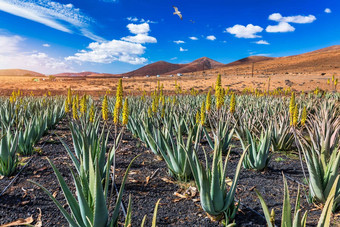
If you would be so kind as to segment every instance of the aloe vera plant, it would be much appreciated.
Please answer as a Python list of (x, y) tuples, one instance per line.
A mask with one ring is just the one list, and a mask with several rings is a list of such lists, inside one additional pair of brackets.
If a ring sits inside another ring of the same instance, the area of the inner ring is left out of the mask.
[[(339, 174), (340, 160), (340, 151), (334, 150), (329, 158), (325, 164), (322, 159), (322, 155), (317, 152), (314, 147), (304, 140), (300, 140), (300, 142), (305, 159), (309, 174), (309, 188), (311, 197), (316, 201), (321, 203), (325, 203), (329, 195), (332, 188), (336, 183), (336, 179)], [(340, 183), (337, 183), (334, 201), (334, 205), (333, 210), (339, 209), (340, 203)]]
[(233, 225), (232, 221), (235, 217), (238, 207), (234, 200), (234, 197), (243, 159), (246, 153), (246, 150), (242, 155), (237, 166), (232, 184), (229, 190), (225, 181), (226, 177), (227, 165), (228, 157), (229, 159), (230, 149), (223, 164), (222, 155), (222, 150), (219, 139), (215, 138), (215, 146), (211, 170), (206, 157), (206, 166), (203, 166), (198, 157), (196, 150), (194, 151), (192, 155), (188, 152), (188, 158), (197, 187), (200, 194), (200, 202), (203, 210), (213, 216), (219, 216), (224, 214), (225, 218), (225, 225)]
[[(305, 227), (307, 222), (307, 211), (302, 215), (300, 203), (300, 187), (298, 188), (298, 192), (293, 215), (292, 217), (291, 205), (288, 186), (286, 178), (283, 175), (284, 189), (284, 197), (282, 210), (281, 227)], [(319, 219), (317, 227), (330, 227), (330, 221), (335, 195), (336, 189), (336, 185), (340, 179), (338, 175), (335, 180), (336, 184), (332, 188), (328, 196), (324, 207), (321, 215)], [(270, 214), (267, 204), (265, 202), (263, 197), (259, 191), (255, 189), (255, 191), (261, 203), (262, 208), (264, 213), (267, 224), (268, 227), (275, 227), (275, 215), (274, 208)]]
[(274, 118), (274, 121), (271, 129), (272, 131), (272, 145), (273, 151), (286, 151), (290, 150), (292, 145), (294, 141), (294, 136), (292, 132), (291, 133), (291, 128), (289, 124), (289, 117), (284, 114), (284, 115), (279, 116), (278, 118)]
[[(173, 129), (172, 121), (167, 122), (166, 129), (163, 134), (162, 129), (158, 129), (154, 137), (150, 132), (146, 131), (145, 137), (149, 144), (154, 144), (151, 146), (156, 146), (166, 163), (168, 167), (170, 175), (178, 180), (186, 181), (192, 177), (191, 171), (187, 156), (187, 152), (191, 156), (200, 139), (201, 134), (198, 130), (198, 125), (194, 126), (189, 130), (189, 134), (185, 142), (183, 134), (185, 124), (183, 119), (177, 129)], [(191, 144), (195, 140), (195, 145)]]
[(246, 134), (246, 138), (243, 138), (237, 130), (236, 131), (237, 135), (240, 140), (242, 147), (244, 151), (248, 149), (249, 149), (247, 153), (243, 162), (243, 164), (244, 168), (249, 169), (262, 170), (267, 167), (270, 159), (271, 134), (269, 129), (267, 129), (265, 133), (261, 135), (260, 139), (258, 139), (246, 128), (245, 130)]
[(119, 209), (124, 189), (125, 183), (127, 179), (130, 168), (133, 162), (138, 156), (131, 161), (124, 175), (116, 202), (115, 208), (111, 215), (109, 215), (109, 195), (108, 191), (110, 170), (109, 165), (110, 167), (109, 159), (107, 162), (107, 169), (104, 181), (104, 185), (103, 187), (98, 160), (94, 163), (90, 155), (90, 162), (89, 179), (84, 181), (76, 174), (71, 171), (76, 189), (76, 196), (74, 196), (58, 170), (52, 162), (48, 160), (53, 169), (70, 209), (70, 213), (60, 204), (46, 188), (38, 183), (28, 180), (31, 182), (41, 188), (53, 201), (71, 226), (76, 227), (91, 227), (95, 226), (102, 227), (109, 227), (118, 226), (119, 213)]
[(16, 154), (18, 146), (18, 137), (17, 133), (14, 135), (11, 134), (11, 130), (9, 127), (5, 132), (3, 131), (1, 132), (0, 137), (0, 175), (3, 176), (10, 176), (16, 171), (17, 163), (17, 158)]

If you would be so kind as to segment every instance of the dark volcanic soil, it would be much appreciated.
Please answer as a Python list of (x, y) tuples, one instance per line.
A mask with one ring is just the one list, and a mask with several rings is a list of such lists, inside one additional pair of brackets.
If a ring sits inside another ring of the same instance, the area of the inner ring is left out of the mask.
[[(151, 224), (153, 210), (157, 200), (161, 198), (160, 206), (158, 211), (157, 226), (219, 226), (218, 222), (212, 222), (200, 207), (199, 196), (183, 199), (173, 193), (184, 194), (189, 184), (180, 186), (169, 177), (167, 173), (165, 162), (157, 159), (154, 154), (150, 151), (137, 139), (132, 137), (130, 133), (126, 131), (121, 148), (117, 153), (116, 165), (117, 185), (118, 185), (129, 163), (136, 155), (141, 154), (133, 164), (129, 174), (129, 179), (125, 188), (123, 202), (127, 208), (128, 196), (132, 195), (132, 226), (139, 226), (144, 215), (148, 215), (146, 226), (150, 226)], [(0, 224), (4, 224), (18, 219), (32, 216), (36, 222), (40, 207), (42, 214), (42, 226), (68, 226), (67, 221), (46, 194), (27, 180), (33, 180), (45, 186), (63, 204), (67, 206), (53, 171), (46, 159), (48, 157), (58, 168), (72, 189), (74, 189), (73, 182), (68, 166), (72, 164), (65, 149), (54, 134), (59, 134), (72, 148), (72, 142), (66, 119), (46, 136), (42, 138), (38, 147), (42, 147), (42, 152), (33, 156), (32, 160), (21, 173), (18, 178), (0, 198)], [(303, 176), (299, 160), (295, 157), (288, 157), (283, 154), (274, 154), (268, 169), (263, 172), (250, 171), (242, 169), (236, 197), (242, 204), (235, 220), (238, 226), (265, 226), (262, 209), (253, 189), (255, 187), (262, 193), (270, 209), (275, 208), (277, 225), (280, 225), (283, 190), (282, 173), (298, 181), (303, 182)], [(306, 203), (306, 192), (301, 189), (303, 210), (308, 210), (308, 226), (316, 226), (321, 211)], [(235, 152), (231, 155), (228, 166), (229, 177), (232, 178), (239, 158), (240, 149), (234, 149)], [(293, 207), (297, 191), (298, 184), (288, 179)], [(11, 179), (5, 178), (0, 181), (0, 192), (7, 186)], [(154, 176), (146, 183), (148, 177)], [(333, 220), (336, 224), (340, 220)]]

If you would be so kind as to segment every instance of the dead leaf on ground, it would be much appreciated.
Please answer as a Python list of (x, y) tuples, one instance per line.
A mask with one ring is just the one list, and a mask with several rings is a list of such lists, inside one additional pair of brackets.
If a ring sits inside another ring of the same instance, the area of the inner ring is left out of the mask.
[(36, 224), (35, 223), (34, 227), (42, 227), (42, 222), (41, 218), (42, 216), (42, 212), (40, 208), (38, 208), (39, 212), (39, 213)]
[(35, 173), (40, 172), (47, 169), (47, 166), (45, 166), (39, 169), (34, 171), (33, 174), (37, 174)]
[(151, 176), (147, 176), (146, 179), (145, 186), (149, 183), (150, 177)]
[(174, 195), (183, 199), (189, 198), (188, 197), (188, 196), (180, 194), (181, 193), (175, 192), (174, 191)]
[(55, 199), (58, 193), (58, 191), (55, 191), (52, 195)]
[(175, 183), (167, 178), (164, 177), (160, 179), (167, 183), (172, 183), (173, 184)]
[(31, 201), (23, 201), (19, 204), (24, 205), (25, 205), (29, 203)]
[(25, 219), (21, 218), (13, 222), (8, 223), (0, 226), (1, 227), (6, 227), (15, 226), (22, 225), (26, 225), (30, 224), (34, 221), (32, 216), (30, 217), (29, 217)]

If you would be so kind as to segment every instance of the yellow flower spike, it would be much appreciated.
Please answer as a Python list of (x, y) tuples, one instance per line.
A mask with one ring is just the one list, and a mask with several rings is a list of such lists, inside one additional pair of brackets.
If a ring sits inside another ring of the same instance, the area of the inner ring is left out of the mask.
[(230, 113), (234, 113), (236, 108), (236, 102), (235, 93), (232, 93), (232, 95), (230, 101)]
[(327, 83), (329, 86), (330, 82), (330, 79), (327, 79)]
[(72, 103), (72, 93), (71, 88), (69, 88), (67, 94), (67, 99), (68, 105), (71, 105)]
[(86, 115), (87, 111), (87, 104), (86, 100), (87, 102), (86, 94), (81, 98), (80, 105), (80, 111), (82, 116)]
[(211, 89), (210, 89), (207, 95), (206, 100), (206, 112), (210, 112), (211, 108)]
[(65, 99), (65, 108), (64, 106), (65, 110), (65, 113), (69, 113), (70, 111), (69, 105), (67, 99)]
[(90, 108), (89, 115), (89, 120), (92, 124), (94, 122), (95, 112), (95, 108), (93, 102)]
[(76, 103), (76, 99), (73, 100), (72, 111), (73, 119), (76, 120), (78, 120), (79, 119), (77, 106)]
[(105, 95), (102, 102), (102, 117), (104, 121), (107, 121), (108, 119), (108, 105), (107, 96)]
[(122, 108), (123, 103), (122, 105), (123, 92), (122, 79), (120, 79), (117, 87), (116, 98), (116, 103), (115, 107), (116, 105), (119, 109)]
[(293, 126), (297, 126), (299, 115), (299, 109), (297, 104), (296, 104), (294, 109), (293, 120)]
[(195, 118), (196, 122), (196, 124), (199, 124), (200, 122), (200, 112), (198, 111), (197, 110)]
[(201, 106), (200, 119), (200, 124), (203, 125), (204, 125), (205, 121), (205, 103), (204, 100)]
[(304, 106), (301, 117), (301, 125), (304, 126), (307, 119), (307, 113), (306, 106)]
[(75, 97), (75, 101), (77, 110), (79, 109), (79, 94), (77, 93)]
[(128, 104), (128, 100), (129, 99), (125, 98), (123, 109), (122, 118), (122, 124), (125, 125), (128, 123), (129, 113)]
[(221, 78), (221, 74), (218, 74), (215, 86), (215, 92), (217, 92), (218, 88), (222, 87)]

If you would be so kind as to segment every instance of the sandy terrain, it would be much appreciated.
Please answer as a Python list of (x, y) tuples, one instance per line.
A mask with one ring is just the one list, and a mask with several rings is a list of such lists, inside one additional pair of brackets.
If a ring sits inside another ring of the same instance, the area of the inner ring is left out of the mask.
[[(44, 81), (41, 77), (38, 82), (33, 81), (34, 77), (24, 76), (0, 76), (0, 95), (10, 95), (13, 90), (21, 89), (26, 95), (32, 92), (36, 95), (41, 95), (49, 91), (53, 94), (66, 94), (68, 86), (72, 88), (72, 90), (97, 96), (103, 94), (108, 90), (115, 92), (118, 79), (114, 78), (108, 78), (102, 79), (96, 78), (58, 78), (54, 81), (50, 81), (47, 77)], [(197, 75), (187, 75), (180, 77), (171, 77), (129, 78), (123, 79), (124, 92), (134, 94), (139, 94), (141, 89), (149, 92), (156, 88), (158, 79), (164, 86), (165, 93), (173, 92), (175, 87), (175, 82), (181, 85), (182, 89), (187, 90), (193, 88), (197, 90), (206, 91), (216, 82), (216, 75), (210, 75), (204, 76), (196, 74)], [(270, 90), (280, 87), (287, 88), (291, 85), (291, 88), (300, 91), (311, 91), (318, 87), (324, 90), (334, 90), (334, 88), (327, 84), (327, 79), (331, 78), (331, 74), (327, 75), (316, 74), (294, 75), (279, 74), (271, 76), (270, 84)], [(235, 90), (242, 90), (245, 88), (256, 88), (264, 90), (268, 89), (268, 80), (269, 76), (265, 75), (255, 75), (254, 77), (241, 75), (222, 75), (222, 83), (224, 87), (229, 87)], [(336, 90), (340, 91), (339, 86)]]

